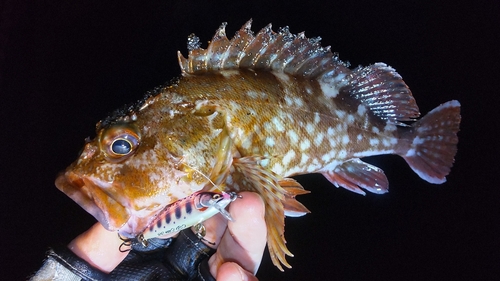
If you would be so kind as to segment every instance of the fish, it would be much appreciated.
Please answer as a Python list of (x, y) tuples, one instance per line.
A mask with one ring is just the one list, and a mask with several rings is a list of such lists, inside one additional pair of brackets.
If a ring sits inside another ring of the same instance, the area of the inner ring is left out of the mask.
[(457, 149), (460, 120), (460, 103), (456, 100), (444, 102), (422, 117), (412, 92), (395, 69), (384, 63), (352, 68), (328, 47), (321, 47), (321, 37), (307, 38), (304, 33), (292, 34), (287, 26), (274, 32), (271, 23), (254, 34), (250, 20), (229, 40), (225, 32), (226, 23), (221, 24), (205, 50), (196, 34), (188, 37), (188, 58), (178, 52), (181, 76), (146, 93), (141, 100), (114, 111), (96, 124), (96, 138), (87, 139), (80, 156), (56, 178), (56, 186), (93, 216), (106, 228), (126, 237), (135, 237), (145, 231), (166, 206), (200, 191), (208, 192), (221, 191), (230, 192), (253, 191), (261, 196), (265, 204), (265, 220), (267, 228), (267, 244), (273, 264), (283, 272), (283, 266), (291, 268), (285, 256), (293, 256), (287, 247), (284, 235), (284, 216), (302, 216), (310, 211), (295, 198), (308, 192), (292, 176), (319, 172), (336, 187), (342, 187), (359, 194), (371, 193), (382, 194), (388, 192), (389, 184), (383, 170), (361, 159), (372, 155), (395, 154), (404, 158), (412, 170), (425, 181), (435, 184), (443, 183), (450, 172)]

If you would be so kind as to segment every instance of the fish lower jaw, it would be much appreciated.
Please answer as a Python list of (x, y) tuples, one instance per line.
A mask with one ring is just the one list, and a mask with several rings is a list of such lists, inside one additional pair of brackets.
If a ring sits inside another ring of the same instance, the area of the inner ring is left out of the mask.
[(85, 210), (92, 215), (109, 231), (116, 231), (125, 236), (135, 235), (142, 232), (147, 226), (151, 218), (162, 209), (161, 207), (163, 202), (152, 202), (152, 200), (143, 205), (148, 207), (134, 207), (130, 205), (131, 203), (121, 196), (116, 194), (112, 194), (106, 190), (113, 189), (112, 184), (90, 176), (83, 176), (73, 172), (63, 172), (57, 178), (55, 184), (57, 188), (70, 197)]

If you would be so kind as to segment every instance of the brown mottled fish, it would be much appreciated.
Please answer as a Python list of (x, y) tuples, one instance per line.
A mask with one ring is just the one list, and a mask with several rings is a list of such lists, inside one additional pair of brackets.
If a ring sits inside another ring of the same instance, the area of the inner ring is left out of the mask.
[(137, 103), (117, 111), (97, 124), (97, 137), (87, 142), (79, 158), (56, 179), (56, 186), (94, 216), (108, 229), (129, 237), (140, 235), (165, 206), (201, 190), (252, 191), (259, 193), (265, 202), (269, 249), (274, 264), (282, 270), (281, 264), (290, 267), (284, 255), (291, 255), (284, 243), (284, 216), (305, 214), (309, 211), (294, 198), (307, 192), (291, 176), (320, 172), (333, 184), (361, 194), (366, 190), (380, 194), (388, 191), (388, 181), (382, 170), (359, 159), (368, 156), (386, 154), (399, 154), (421, 178), (431, 183), (443, 183), (454, 161), (460, 120), (460, 103), (454, 100), (442, 104), (417, 121), (419, 110), (409, 88), (394, 69), (383, 63), (351, 69), (326, 47), (321, 47), (319, 38), (307, 39), (302, 32), (294, 36), (285, 27), (274, 33), (269, 24), (254, 36), (250, 20), (228, 41), (223, 23), (206, 49), (200, 48), (199, 38), (191, 34), (188, 41), (189, 57), (178, 55), (182, 76), (149, 93)]

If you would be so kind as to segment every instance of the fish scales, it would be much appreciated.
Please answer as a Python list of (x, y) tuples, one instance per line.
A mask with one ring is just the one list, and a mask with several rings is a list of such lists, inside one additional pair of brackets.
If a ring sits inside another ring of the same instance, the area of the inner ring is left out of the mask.
[[(340, 161), (350, 158), (357, 153), (366, 153), (369, 147), (375, 155), (378, 151), (392, 151), (398, 139), (393, 136), (395, 127), (372, 121), (373, 117), (366, 109), (360, 115), (358, 111), (359, 103), (354, 99), (351, 106), (345, 103), (333, 103), (322, 93), (318, 82), (283, 74), (278, 75), (268, 72), (243, 71), (231, 71), (231, 75), (207, 74), (201, 76), (185, 77), (176, 89), (177, 93), (186, 98), (194, 96), (194, 99), (216, 100), (221, 108), (226, 108), (232, 127), (236, 128), (230, 136), (234, 141), (240, 155), (245, 155), (282, 156), (270, 159), (269, 165), (275, 173), (290, 176), (302, 171), (315, 172), (327, 164), (333, 159)], [(190, 139), (197, 143), (199, 137), (194, 136)], [(200, 84), (207, 86), (202, 88), (195, 86)], [(303, 154), (309, 155), (305, 161)], [(374, 139), (378, 143), (373, 145)]]
[(97, 124), (97, 137), (87, 142), (81, 156), (56, 179), (56, 186), (98, 219), (105, 227), (128, 237), (135, 237), (154, 224), (154, 220), (165, 206), (199, 191), (253, 191), (261, 194), (266, 206), (265, 218), (268, 231), (268, 245), (273, 263), (282, 271), (282, 265), (290, 267), (284, 256), (292, 255), (285, 246), (284, 231), (284, 217), (305, 215), (309, 211), (294, 198), (307, 192), (291, 176), (310, 173), (321, 173), (334, 185), (361, 194), (367, 191), (380, 194), (388, 191), (388, 180), (381, 169), (359, 159), (370, 155), (399, 154), (421, 178), (432, 183), (443, 183), (453, 164), (460, 121), (460, 105), (458, 101), (450, 101), (442, 104), (420, 119), (418, 107), (409, 88), (394, 69), (382, 63), (351, 69), (326, 47), (321, 47), (319, 38), (308, 39), (303, 33), (292, 35), (286, 27), (274, 33), (270, 24), (254, 35), (249, 20), (230, 41), (225, 34), (225, 23), (220, 27), (206, 49), (202, 49), (196, 36), (191, 35), (188, 41), (189, 57), (178, 54), (182, 77), (154, 90), (137, 103), (115, 112)]

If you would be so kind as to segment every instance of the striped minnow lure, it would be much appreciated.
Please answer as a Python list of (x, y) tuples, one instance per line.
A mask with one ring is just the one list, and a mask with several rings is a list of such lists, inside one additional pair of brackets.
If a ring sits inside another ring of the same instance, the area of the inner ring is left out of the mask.
[(212, 192), (196, 192), (165, 207), (150, 224), (150, 225), (137, 239), (144, 244), (149, 239), (175, 233), (204, 221), (219, 213), (223, 215), (227, 220), (233, 221), (232, 216), (224, 209), (239, 196), (234, 192), (224, 192), (220, 193)]

